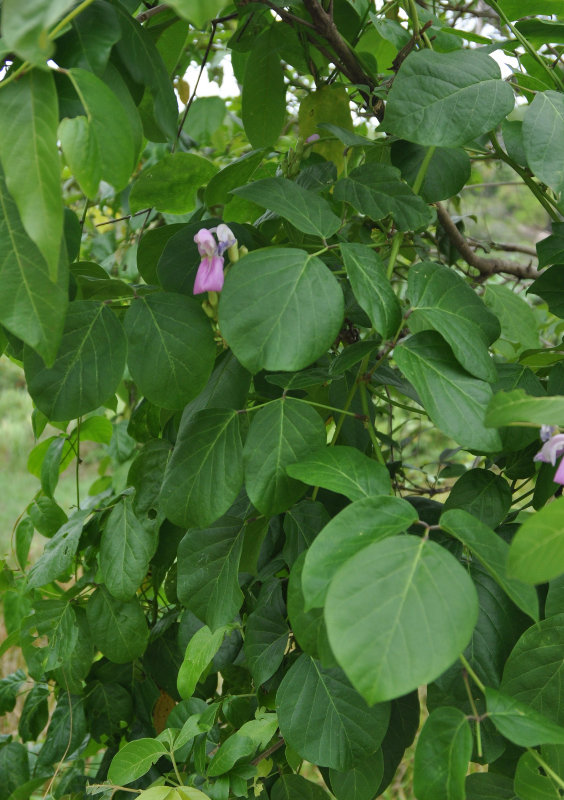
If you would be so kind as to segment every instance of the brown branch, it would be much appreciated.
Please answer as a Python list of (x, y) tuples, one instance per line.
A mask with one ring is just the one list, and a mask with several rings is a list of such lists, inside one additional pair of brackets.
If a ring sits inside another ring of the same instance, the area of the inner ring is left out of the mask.
[(169, 8), (168, 4), (163, 3), (140, 13), (136, 16), (136, 20), (140, 23), (144, 22), (150, 18), (158, 14), (163, 12)]
[(281, 738), (266, 750), (258, 755), (251, 763), (255, 766), (263, 760), (267, 758), (272, 754), (285, 745), (285, 739)]
[(472, 242), (472, 244), (485, 250), (487, 248), (509, 252), (517, 252), (536, 257), (537, 253), (535, 248), (522, 245), (496, 242), (494, 241), (481, 242), (473, 237), (468, 237), (468, 240)]
[(436, 205), (438, 219), (448, 237), (467, 264), (475, 268), (485, 278), (491, 275), (501, 273), (513, 275), (519, 278), (534, 279), (539, 276), (539, 272), (532, 264), (522, 265), (493, 258), (485, 258), (478, 256), (458, 229), (448, 213), (438, 201)]

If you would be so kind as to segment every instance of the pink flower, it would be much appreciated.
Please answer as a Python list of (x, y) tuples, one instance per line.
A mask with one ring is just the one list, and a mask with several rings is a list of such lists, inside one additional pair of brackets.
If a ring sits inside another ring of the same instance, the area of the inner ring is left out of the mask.
[[(556, 434), (552, 435), (547, 439), (546, 437), (550, 432), (545, 425), (541, 430), (541, 437), (545, 442), (539, 451), (534, 457), (534, 460), (552, 464), (554, 467), (556, 464), (556, 460), (564, 451), (564, 434)], [(554, 477), (554, 482), (564, 485), (564, 458), (562, 458)]]
[[(222, 223), (215, 228), (209, 229), (201, 228), (193, 238), (197, 245), (201, 260), (196, 277), (193, 290), (194, 295), (210, 291), (220, 292), (223, 288), (224, 276), (223, 268), (224, 264), (223, 252), (236, 243), (236, 239), (227, 225)], [(218, 243), (217, 243), (212, 233), (216, 232)]]

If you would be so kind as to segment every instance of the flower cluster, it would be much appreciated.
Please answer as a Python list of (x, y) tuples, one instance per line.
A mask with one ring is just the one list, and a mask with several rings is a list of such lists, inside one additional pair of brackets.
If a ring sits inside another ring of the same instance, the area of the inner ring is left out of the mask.
[[(553, 426), (543, 425), (540, 432), (541, 439), (544, 443), (539, 452), (535, 455), (534, 460), (552, 464), (554, 467), (556, 464), (556, 460), (564, 451), (564, 434), (556, 433), (557, 428)], [(564, 485), (564, 458), (561, 460), (554, 477), (554, 482)]]
[[(219, 292), (223, 288), (224, 278), (224, 259), (223, 254), (231, 247), (236, 244), (236, 239), (229, 227), (222, 223), (216, 227), (209, 229), (203, 228), (194, 236), (194, 240), (197, 245), (201, 260), (197, 273), (194, 285), (193, 294), (199, 294), (209, 291)], [(213, 235), (215, 231), (217, 238), (217, 244)]]

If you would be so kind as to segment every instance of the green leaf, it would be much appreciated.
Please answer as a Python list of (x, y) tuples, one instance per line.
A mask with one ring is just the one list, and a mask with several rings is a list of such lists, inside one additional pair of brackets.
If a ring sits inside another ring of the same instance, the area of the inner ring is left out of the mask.
[[(37, 246), (48, 266), (50, 280), (56, 282), (58, 273), (63, 231), (63, 209), (61, 189), (59, 154), (57, 148), (58, 100), (52, 72), (35, 69), (28, 72), (15, 82), (3, 87), (0, 96), (0, 124), (2, 131), (0, 142), (0, 157), (5, 174), (7, 187), (17, 206), (25, 231)], [(2, 32), (5, 39), (6, 3), (2, 12)], [(38, 287), (34, 287), (34, 291), (39, 292)]]
[(285, 536), (285, 541), (282, 555), (290, 567), (301, 553), (308, 548), (316, 536), (329, 521), (329, 514), (321, 503), (305, 499), (286, 512), (283, 525)]
[[(544, 271), (531, 285), (528, 290), (528, 293), (535, 294), (542, 298), (547, 304), (550, 311), (555, 315), (561, 318), (564, 318), (564, 289), (562, 286), (561, 277), (562, 273), (560, 263)], [(564, 262), (564, 255), (561, 257)]]
[(35, 684), (27, 695), (22, 709), (20, 719), (18, 725), (18, 733), (20, 737), (24, 742), (37, 740), (47, 723), (49, 716), (48, 700), (50, 692), (47, 686), (40, 684)]
[(498, 0), (500, 6), (507, 17), (511, 20), (517, 20), (525, 16), (532, 15), (548, 15), (560, 13), (561, 7), (558, 0)]
[(157, 760), (168, 752), (161, 742), (151, 738), (142, 738), (126, 743), (113, 758), (108, 771), (108, 779), (118, 785), (124, 785), (132, 782), (144, 775)]
[(301, 553), (298, 559), (293, 565), (288, 583), (287, 600), (288, 619), (294, 636), (302, 650), (309, 655), (320, 660), (323, 666), (336, 666), (329, 646), (322, 608), (317, 608), (306, 611), (302, 583), (302, 571), (306, 553)]
[(198, 630), (192, 637), (187, 646), (182, 664), (179, 671), (177, 681), (178, 691), (183, 700), (192, 697), (197, 684), (222, 644), (227, 628), (224, 626), (217, 629), (212, 633), (207, 625)]
[(409, 503), (401, 498), (381, 496), (364, 498), (350, 504), (332, 518), (315, 539), (307, 552), (302, 579), (303, 589), (307, 608), (323, 606), (331, 581), (341, 566), (350, 558), (370, 544), (406, 530), (417, 520), (417, 513)]
[(564, 728), (535, 711), (527, 705), (488, 686), (485, 691), (488, 715), (501, 734), (520, 747), (533, 747), (543, 744), (564, 744)]
[(561, 796), (560, 792), (553, 782), (544, 772), (532, 752), (524, 752), (518, 762), (514, 778), (514, 787), (515, 791), (518, 795), (519, 800), (560, 800)]
[(284, 82), (282, 65), (276, 46), (276, 25), (272, 26), (257, 37), (250, 52), (244, 76), (242, 92), (242, 119), (246, 135), (253, 148), (271, 147), (276, 142), (282, 131), (286, 115), (286, 88)]
[(381, 703), (370, 708), (350, 685), (339, 668), (325, 669), (307, 655), (302, 655), (284, 676), (276, 696), (276, 704), (281, 734), (288, 745), (303, 758), (318, 765), (340, 770), (348, 769), (361, 762), (378, 749), (388, 726), (390, 707), (388, 703)]
[(121, 601), (112, 597), (104, 587), (99, 587), (90, 598), (86, 609), (88, 621), (93, 639), (97, 647), (110, 661), (120, 664), (129, 662), (140, 656), (145, 651), (149, 633), (144, 615), (138, 600)]
[(268, 404), (253, 415), (244, 448), (245, 482), (246, 490), (253, 505), (262, 513), (269, 516), (288, 509), (305, 491), (304, 484), (289, 477), (286, 473), (287, 466), (304, 457), (312, 450), (321, 447), (325, 442), (325, 429), (322, 419), (311, 406), (290, 398), (282, 398)]
[(560, 498), (545, 506), (526, 519), (511, 542), (507, 563), (508, 574), (528, 584), (544, 583), (564, 573), (564, 498)]
[(45, 62), (51, 55), (53, 51), (53, 45), (48, 36), (49, 29), (74, 5), (73, 0), (30, 0), (23, 5), (16, 0), (5, 0), (2, 7), (2, 37), (4, 46), (18, 54), (21, 58), (39, 66), (45, 67)]
[(51, 280), (47, 263), (34, 243), (25, 232), (13, 199), (7, 191), (3, 175), (0, 170), (0, 250), (3, 254), (0, 266), (0, 321), (9, 331), (35, 350), (48, 364), (52, 364), (62, 335), (64, 320), (68, 302), (68, 292), (65, 284), (68, 277), (61, 268), (56, 284)]
[(423, 200), (415, 194), (407, 184), (401, 181), (400, 171), (394, 167), (381, 163), (367, 163), (352, 170), (348, 177), (340, 179), (335, 186), (334, 195), (336, 200), (348, 202), (359, 212), (377, 221), (391, 215), (399, 231), (415, 230), (427, 226), (431, 219), (431, 212)]
[(402, 320), (401, 307), (386, 275), (386, 268), (380, 256), (373, 250), (364, 245), (357, 243), (342, 243), (340, 247), (345, 267), (354, 293), (360, 306), (367, 313), (374, 328), (385, 339), (393, 337), (396, 333)]
[(206, 384), (214, 365), (215, 347), (212, 328), (198, 301), (179, 294), (159, 293), (139, 298), (131, 304), (124, 321), (124, 328), (128, 343), (128, 365), (132, 376), (141, 391), (149, 401), (161, 407), (173, 410), (180, 409), (199, 394)]
[(354, 686), (370, 704), (400, 696), (436, 678), (453, 663), (468, 643), (478, 616), (478, 605), (476, 591), (466, 571), (451, 554), (436, 544), (410, 535), (399, 535), (376, 542), (363, 549), (345, 563), (333, 578), (327, 595), (325, 611), (330, 643), (335, 656)]
[(243, 595), (239, 587), (238, 574), (243, 542), (244, 526), (239, 519), (228, 517), (224, 517), (213, 525), (205, 529), (190, 529), (179, 544), (177, 559), (177, 591), (180, 602), (207, 624), (212, 631), (232, 621), (239, 610), (243, 600)]
[(287, 467), (287, 474), (312, 486), (319, 486), (344, 495), (353, 501), (372, 495), (390, 494), (391, 484), (388, 470), (381, 464), (352, 447), (342, 446), (334, 447), (325, 447), (312, 453)]
[(422, 728), (415, 753), (413, 786), (419, 800), (461, 800), (465, 797), (464, 782), (472, 752), (472, 732), (465, 714), (456, 708), (444, 707), (433, 711)]
[(157, 285), (159, 282), (157, 271), (157, 265), (169, 239), (186, 227), (182, 224), (176, 223), (148, 230), (143, 236), (138, 244), (137, 253), (137, 267), (140, 274), (146, 283)]
[(114, 393), (123, 376), (126, 354), (126, 340), (121, 324), (109, 308), (94, 301), (75, 301), (70, 305), (65, 322), (62, 340), (52, 367), (46, 367), (40, 356), (26, 347), (24, 354), (24, 366), (29, 392), (37, 405), (50, 420), (65, 420), (77, 418), (99, 407)]
[(104, 582), (111, 595), (119, 600), (126, 601), (134, 597), (140, 584), (147, 573), (149, 562), (156, 550), (157, 539), (152, 531), (145, 528), (135, 514), (133, 507), (133, 497), (127, 496), (115, 505), (105, 524), (100, 543), (99, 562)]
[(194, 418), (197, 413), (204, 409), (226, 409), (241, 410), (245, 405), (251, 381), (251, 375), (240, 364), (232, 352), (226, 351), (217, 358), (212, 374), (201, 393), (190, 403), (186, 407), (181, 418), (181, 426)]
[(445, 511), (451, 509), (463, 509), (489, 527), (496, 528), (504, 519), (511, 506), (512, 496), (510, 487), (505, 479), (489, 470), (475, 468), (467, 471), (456, 481), (444, 504)]
[(543, 92), (537, 92), (531, 104), (527, 108), (523, 121), (523, 141), (528, 164), (534, 175), (557, 192), (561, 192), (564, 188), (564, 99), (561, 94), (555, 91), (550, 90)]
[(490, 772), (486, 773), (479, 772), (467, 776), (465, 784), (466, 794), (466, 800), (518, 800), (513, 790), (513, 780), (507, 776)]
[(178, 14), (181, 17), (191, 22), (198, 28), (203, 30), (208, 22), (217, 16), (220, 11), (225, 7), (225, 0), (173, 0), (169, 4)]
[(484, 53), (476, 50), (467, 50), (443, 53), (425, 50), (410, 54), (403, 63), (394, 81), (386, 107), (385, 126), (387, 131), (409, 141), (428, 146), (458, 147), (495, 128), (514, 108), (514, 96), (510, 86), (502, 81), (499, 67), (494, 60)]
[(274, 674), (282, 662), (288, 642), (289, 629), (286, 623), (280, 583), (276, 581), (273, 585), (267, 584), (262, 588), (256, 608), (248, 617), (244, 645), (245, 656), (255, 685), (258, 688)]
[(128, 116), (117, 97), (102, 80), (89, 71), (73, 67), (67, 73), (83, 105), (86, 115), (63, 119), (59, 126), (58, 134), (66, 161), (85, 194), (91, 198), (97, 196), (100, 180), (108, 181), (118, 192), (128, 184), (136, 154)]
[(321, 787), (320, 785), (307, 780), (300, 775), (294, 774), (284, 774), (275, 783), (271, 791), (271, 800), (328, 800), (329, 796)]
[(458, 442), (462, 447), (489, 452), (494, 452), (501, 449), (501, 441), (498, 433), (485, 427), (485, 409), (492, 396), (492, 389), (488, 383), (472, 377), (458, 365), (448, 344), (435, 331), (425, 331), (416, 334), (394, 350), (394, 357), (399, 367), (415, 388), (430, 418), (438, 428)]
[(44, 771), (49, 768), (55, 763), (63, 759), (66, 753), (75, 753), (82, 743), (86, 735), (87, 731), (84, 709), (84, 698), (62, 692), (60, 695), (45, 736), (45, 740), (35, 763), (36, 772)]
[(114, 7), (118, 14), (121, 28), (121, 38), (115, 48), (134, 81), (140, 85), (148, 87), (152, 96), (155, 122), (161, 130), (170, 139), (175, 139), (177, 132), (178, 106), (174, 90), (167, 69), (150, 33), (140, 24), (120, 4)]
[(523, 349), (533, 349), (539, 347), (539, 339), (536, 320), (533, 310), (522, 297), (505, 286), (487, 285), (483, 300), (501, 322), (501, 337), (520, 344)]
[[(419, 194), (428, 203), (449, 199), (458, 193), (469, 180), (471, 165), (469, 155), (463, 149), (445, 148), (437, 147), (431, 157)], [(397, 141), (392, 144), (391, 153), (392, 165), (400, 169), (402, 177), (410, 186), (414, 185), (427, 151), (425, 147), (404, 141)]]
[(161, 500), (166, 516), (173, 522), (185, 528), (195, 526), (202, 528), (209, 525), (226, 513), (235, 500), (243, 483), (243, 450), (240, 427), (240, 415), (229, 409), (205, 409), (193, 414), (189, 405), (182, 418), (176, 443), (166, 471), (161, 492)]
[(207, 184), (217, 172), (216, 167), (207, 159), (195, 154), (179, 152), (167, 155), (160, 161), (144, 170), (133, 185), (129, 200), (132, 213), (154, 206), (158, 211), (176, 214), (181, 214), (192, 211), (196, 206), (198, 189)]
[[(345, 161), (343, 144), (353, 146), (360, 144), (360, 139), (365, 146), (373, 143), (354, 133), (348, 92), (343, 84), (335, 82), (329, 85), (325, 84), (306, 94), (301, 101), (298, 112), (299, 136), (306, 141), (311, 135), (316, 134), (321, 138), (310, 147), (313, 153), (321, 155), (326, 161), (335, 164), (338, 172), (342, 172)], [(351, 14), (348, 18), (353, 19), (355, 15)]]
[(347, 772), (339, 772), (335, 770), (330, 770), (330, 782), (332, 791), (338, 800), (371, 800), (378, 795), (378, 791), (384, 772), (384, 763), (381, 747), (372, 755)]
[(48, 445), (41, 467), (41, 480), (42, 490), (46, 496), (53, 498), (54, 493), (58, 482), (62, 455), (64, 446), (66, 443), (64, 437), (55, 437)]
[(557, 614), (534, 625), (525, 631), (513, 649), (505, 665), (500, 691), (537, 711), (560, 725), (564, 725), (564, 676), (562, 668), (562, 660), (564, 656), (564, 614)]
[(552, 233), (548, 236), (537, 243), (536, 247), (539, 264), (539, 269), (549, 265), (562, 263), (564, 260), (564, 223), (552, 222)]
[(494, 427), (527, 423), (534, 425), (561, 425), (564, 413), (564, 396), (534, 397), (528, 394), (522, 389), (517, 389), (507, 392), (498, 392), (490, 401), (486, 413), (486, 425)]
[(104, 0), (97, 0), (93, 4), (83, 9), (79, 15), (74, 17), (71, 23), (71, 30), (63, 36), (57, 39), (57, 45), (56, 56), (58, 65), (66, 68), (73, 67), (80, 67), (102, 76), (107, 66), (111, 51), (114, 44), (120, 40), (121, 32), (118, 17), (113, 7)]
[[(342, 292), (336, 279), (320, 259), (301, 250), (290, 248), (265, 248), (246, 255), (229, 270), (221, 296), (219, 315), (222, 334), (241, 363), (253, 373), (262, 369), (292, 371), (299, 370), (311, 364), (329, 348), (337, 336), (343, 320), (344, 306)], [(299, 325), (300, 335), (294, 334)]]
[(233, 190), (233, 193), (272, 211), (290, 221), (296, 228), (304, 233), (326, 239), (333, 235), (341, 226), (341, 220), (332, 211), (329, 203), (315, 192), (303, 188), (298, 184), (283, 177), (272, 177), (253, 182)]
[(467, 547), (508, 595), (518, 607), (536, 621), (539, 617), (537, 593), (533, 588), (527, 585), (530, 580), (523, 583), (507, 576), (506, 571), (510, 549), (506, 542), (490, 528), (464, 510), (455, 509), (444, 512), (440, 519), (441, 527), (453, 535)]
[(111, 736), (120, 732), (123, 727), (122, 723), (131, 724), (133, 716), (133, 704), (132, 697), (128, 690), (118, 683), (95, 681), (88, 684), (88, 694), (86, 700), (86, 712), (92, 737), (98, 741), (103, 741), (102, 736)]
[(28, 574), (28, 588), (38, 588), (49, 583), (65, 573), (71, 568), (76, 552), (85, 521), (90, 512), (84, 509), (83, 511), (78, 511), (66, 522), (62, 525), (54, 536), (47, 543), (43, 553), (33, 565)]
[(413, 333), (431, 329), (437, 331), (447, 341), (459, 363), (471, 374), (480, 379), (491, 382), (497, 380), (497, 373), (488, 351), (488, 344), (498, 338), (500, 331), (498, 319), (488, 310), (472, 288), (452, 270), (431, 262), (422, 262), (409, 270), (407, 295), (413, 308), (408, 320), (408, 325)]
[(205, 202), (208, 207), (227, 203), (231, 198), (230, 191), (247, 183), (258, 168), (264, 156), (264, 149), (250, 151), (223, 168), (220, 172), (215, 174), (208, 183), (205, 193)]
[(21, 687), (26, 680), (26, 674), (22, 669), (18, 669), (17, 671), (1, 679), (0, 680), (0, 713), (3, 715), (13, 710)]

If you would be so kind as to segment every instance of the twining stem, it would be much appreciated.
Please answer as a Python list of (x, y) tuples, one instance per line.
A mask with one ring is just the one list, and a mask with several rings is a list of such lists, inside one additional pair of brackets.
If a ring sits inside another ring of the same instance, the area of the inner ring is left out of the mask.
[(76, 446), (75, 450), (76, 456), (75, 479), (76, 487), (76, 495), (77, 509), (81, 510), (80, 509), (80, 484), (79, 480), (80, 458), (80, 429), (81, 419), (80, 416), (77, 420), (76, 437)]
[(465, 670), (463, 673), (463, 679), (471, 708), (473, 713), (476, 726), (476, 746), (478, 757), (483, 757), (482, 747), (480, 721), (480, 716), (476, 707), (468, 679), (468, 675)]
[(482, 692), (485, 693), (485, 686), (471, 666), (468, 661), (462, 653), (459, 658), (467, 672)]
[(377, 460), (384, 465), (386, 463), (382, 453), (378, 439), (376, 435), (369, 409), (369, 400), (366, 379), (366, 372), (368, 365), (368, 361), (369, 355), (364, 357), (361, 363), (362, 372), (360, 376), (357, 380), (360, 388), (360, 396), (363, 412), (367, 420), (365, 425), (371, 440)]

